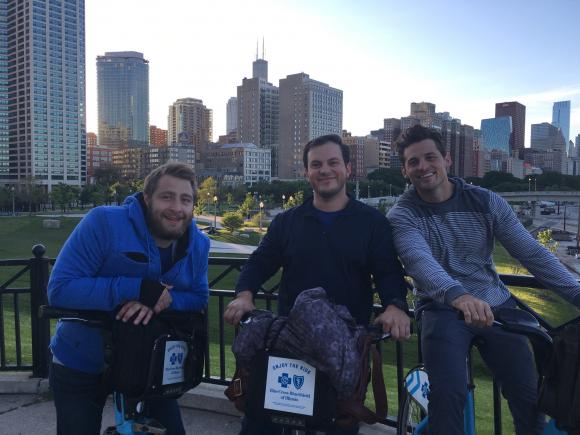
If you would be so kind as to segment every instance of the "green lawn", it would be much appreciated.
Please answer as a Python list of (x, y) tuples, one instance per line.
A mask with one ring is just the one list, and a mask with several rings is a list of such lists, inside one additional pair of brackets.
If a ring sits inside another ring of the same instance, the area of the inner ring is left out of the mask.
[[(42, 218), (34, 217), (26, 217), (14, 218), (0, 218), (0, 259), (13, 258), (31, 258), (31, 246), (40, 242), (47, 247), (47, 256), (53, 258), (57, 255), (67, 237), (78, 222), (79, 218), (61, 218), (61, 229), (42, 229)], [(3, 320), (2, 325), (6, 349), (5, 357), (8, 364), (15, 363), (15, 330), (19, 326), (21, 334), (22, 357), (23, 363), (30, 363), (31, 359), (29, 298), (27, 294), (17, 296), (5, 294), (0, 298), (3, 309)], [(513, 292), (553, 324), (558, 324), (577, 315), (577, 311), (549, 291), (525, 288), (512, 288)], [(476, 378), (477, 425), (480, 433), (491, 433), (493, 428), (492, 385), (489, 375), (476, 352), (474, 358), (474, 371)], [(219, 376), (219, 319), (221, 315), (218, 298), (212, 297), (208, 306), (211, 372), (213, 376)], [(390, 415), (396, 415), (397, 410), (394, 344), (386, 344), (384, 348), (384, 369), (390, 402)], [(499, 244), (495, 249), (494, 257), (499, 273), (525, 273), (525, 269), (518, 266), (505, 250)], [(230, 350), (233, 334), (233, 328), (225, 325), (224, 332), (226, 346), (225, 359), (225, 377), (231, 377), (236, 366)], [(259, 235), (252, 233), (249, 238), (233, 236), (224, 231), (219, 231), (215, 238), (222, 241), (255, 245), (259, 243)], [(405, 371), (414, 366), (417, 359), (416, 352), (416, 338), (412, 337), (404, 347)], [(223, 290), (233, 289), (238, 274), (235, 270), (214, 286)], [(13, 268), (1, 267), (0, 272), (0, 285), (22, 268), (18, 267)], [(504, 422), (504, 433), (513, 434), (509, 414), (504, 402), (503, 418)], [(28, 273), (8, 287), (28, 287)], [(225, 269), (220, 266), (210, 266), (209, 273), (210, 281)], [(21, 315), (18, 324), (15, 324), (14, 309), (15, 299), (19, 306)], [(269, 288), (280, 279), (278, 273), (265, 287)], [(223, 307), (230, 301), (224, 300)]]

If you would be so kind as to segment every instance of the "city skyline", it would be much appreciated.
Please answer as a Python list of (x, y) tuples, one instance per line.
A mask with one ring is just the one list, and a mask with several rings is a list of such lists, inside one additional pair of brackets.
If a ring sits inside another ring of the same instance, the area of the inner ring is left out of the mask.
[[(580, 11), (573, 1), (561, 0), (549, 4), (539, 1), (506, 3), (495, 0), (480, 4), (452, 1), (434, 4), (422, 0), (407, 6), (393, 2), (363, 1), (356, 4), (344, 1), (309, 3), (301, 0), (293, 1), (198, 4), (174, 0), (168, 9), (149, 1), (87, 2), (87, 122), (89, 131), (96, 131), (96, 56), (108, 51), (140, 51), (150, 62), (150, 123), (166, 129), (166, 107), (178, 98), (199, 98), (214, 112), (214, 138), (226, 132), (226, 104), (244, 77), (252, 77), (251, 62), (255, 60), (257, 39), (265, 38), (265, 58), (269, 64), (270, 82), (277, 86), (281, 77), (302, 72), (344, 91), (344, 127), (356, 135), (364, 135), (382, 126), (383, 119), (408, 115), (411, 102), (429, 101), (477, 129), (482, 119), (494, 117), (495, 103), (516, 100), (526, 106), (526, 146), (530, 146), (530, 127), (532, 123), (550, 122), (553, 102), (571, 99), (570, 137), (580, 134), (580, 58), (565, 54), (573, 52), (574, 30)], [(553, 42), (558, 40), (559, 50), (553, 50)]]

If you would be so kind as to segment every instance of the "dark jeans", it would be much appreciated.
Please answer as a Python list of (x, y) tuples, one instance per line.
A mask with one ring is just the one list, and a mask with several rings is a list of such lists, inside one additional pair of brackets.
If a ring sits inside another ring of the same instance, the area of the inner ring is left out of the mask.
[[(57, 435), (100, 435), (103, 406), (109, 393), (103, 386), (101, 380), (102, 376), (89, 374), (72, 369), (56, 363), (51, 363), (49, 379), (57, 414)], [(185, 435), (185, 433), (177, 400), (152, 400), (146, 402), (147, 416), (156, 419), (166, 427), (168, 435)]]
[[(282, 435), (283, 431), (282, 427), (274, 425), (269, 422), (251, 418), (244, 416), (242, 420), (242, 428), (239, 435)], [(336, 429), (330, 432), (325, 432), (326, 435), (358, 435), (359, 431), (358, 425), (348, 429)], [(311, 435), (316, 432), (306, 431), (306, 435)]]
[[(423, 311), (421, 321), (422, 339), (421, 343), (425, 365), (431, 385), (429, 404), (429, 435), (459, 435), (464, 433), (464, 418), (463, 414), (467, 393), (466, 358), (472, 341), (476, 338), (481, 339), (478, 349), (483, 359), (500, 385), (503, 396), (507, 399), (518, 435), (529, 435), (540, 434), (544, 425), (544, 416), (538, 412), (536, 405), (537, 398), (538, 378), (529, 342), (525, 337), (504, 331), (499, 328), (476, 328), (467, 325), (463, 320), (459, 320), (456, 311), (445, 305), (434, 303)], [(510, 300), (504, 306), (515, 306), (515, 302)]]

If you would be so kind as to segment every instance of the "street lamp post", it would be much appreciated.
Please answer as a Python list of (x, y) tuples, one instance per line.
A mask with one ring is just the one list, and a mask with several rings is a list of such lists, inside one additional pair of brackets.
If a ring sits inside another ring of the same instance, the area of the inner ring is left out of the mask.
[(11, 186), (12, 200), (12, 215), (15, 216), (15, 187), (13, 186)]
[(264, 205), (263, 201), (260, 201), (259, 205), (260, 209), (259, 222), (259, 227), (260, 233), (262, 230), (262, 217)]
[(217, 228), (217, 203), (218, 199), (217, 195), (214, 195), (213, 199), (214, 205), (214, 222), (213, 231), (215, 232)]
[(282, 194), (282, 209), (285, 209), (285, 201), (286, 197), (285, 194)]
[(568, 203), (564, 202), (564, 215), (563, 226), (563, 230), (566, 231), (566, 218), (567, 204)]
[(531, 177), (528, 177), (528, 191), (531, 192)]

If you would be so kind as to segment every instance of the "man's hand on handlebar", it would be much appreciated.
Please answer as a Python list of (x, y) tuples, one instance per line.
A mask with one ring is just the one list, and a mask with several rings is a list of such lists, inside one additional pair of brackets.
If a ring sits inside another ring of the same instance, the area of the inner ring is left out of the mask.
[(129, 301), (123, 304), (123, 305), (117, 314), (116, 319), (121, 321), (126, 322), (130, 320), (135, 316), (132, 324), (137, 325), (142, 324), (146, 326), (155, 312), (149, 307), (137, 301)]
[(467, 324), (477, 327), (487, 327), (492, 326), (494, 320), (494, 316), (490, 306), (486, 302), (471, 295), (465, 294), (455, 299), (451, 302), (451, 305), (462, 313)]
[(393, 305), (389, 305), (384, 312), (375, 318), (374, 323), (382, 326), (384, 332), (391, 332), (391, 338), (398, 341), (407, 340), (410, 336), (410, 318), (404, 311)]
[(251, 291), (243, 291), (238, 294), (234, 300), (229, 303), (224, 313), (224, 320), (228, 323), (237, 326), (244, 315), (249, 312), (255, 310), (255, 306), (253, 302), (253, 296)]

